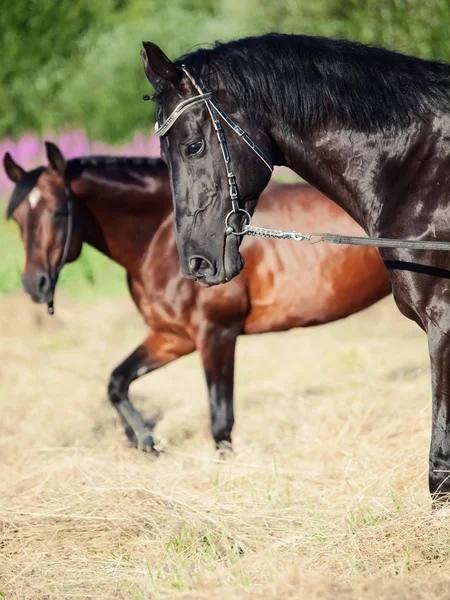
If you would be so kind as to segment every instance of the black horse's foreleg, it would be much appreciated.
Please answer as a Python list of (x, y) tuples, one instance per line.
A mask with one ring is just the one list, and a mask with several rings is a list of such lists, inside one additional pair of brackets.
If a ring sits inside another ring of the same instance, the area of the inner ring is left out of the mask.
[(428, 338), (431, 363), (432, 383), (432, 426), (431, 443), (429, 459), (429, 489), (436, 502), (448, 501), (450, 497), (450, 337), (446, 332), (433, 322), (428, 329)]
[(157, 369), (181, 356), (190, 352), (193, 348), (186, 344), (184, 340), (178, 340), (172, 335), (167, 338), (163, 335), (155, 335), (151, 334), (145, 341), (112, 372), (108, 387), (108, 396), (110, 401), (119, 414), (127, 436), (131, 443), (137, 448), (144, 451), (156, 454), (152, 432), (143, 419), (140, 413), (135, 409), (128, 396), (129, 385), (140, 377)]
[(211, 431), (218, 449), (231, 449), (231, 433), (234, 423), (233, 397), (234, 389), (234, 371), (235, 349), (238, 332), (233, 329), (222, 329), (218, 327), (210, 327), (205, 331), (199, 348), (203, 363), (209, 395)]

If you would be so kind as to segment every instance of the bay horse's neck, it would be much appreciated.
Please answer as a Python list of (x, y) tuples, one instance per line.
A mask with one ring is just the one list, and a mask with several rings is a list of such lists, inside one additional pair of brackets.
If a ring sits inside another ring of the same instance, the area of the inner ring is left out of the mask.
[(138, 278), (143, 256), (162, 222), (173, 211), (167, 170), (159, 165), (159, 169), (150, 167), (105, 169), (91, 167), (85, 168), (77, 178), (71, 181), (71, 188), (74, 200), (76, 216), (83, 240), (122, 266)]

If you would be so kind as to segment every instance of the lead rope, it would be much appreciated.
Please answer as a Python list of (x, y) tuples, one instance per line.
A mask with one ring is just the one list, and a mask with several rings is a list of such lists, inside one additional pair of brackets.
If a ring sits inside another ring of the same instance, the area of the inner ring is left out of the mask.
[(403, 248), (417, 250), (427, 250), (450, 251), (450, 242), (409, 240), (403, 240), (388, 238), (378, 238), (350, 236), (328, 233), (313, 233), (306, 235), (300, 232), (279, 230), (257, 227), (248, 224), (243, 227), (242, 232), (228, 231), (229, 227), (227, 229), (227, 233), (239, 236), (243, 236), (247, 235), (255, 237), (283, 239), (289, 239), (295, 241), (306, 241), (310, 244), (315, 244), (321, 242), (336, 244), (377, 247), (392, 248)]

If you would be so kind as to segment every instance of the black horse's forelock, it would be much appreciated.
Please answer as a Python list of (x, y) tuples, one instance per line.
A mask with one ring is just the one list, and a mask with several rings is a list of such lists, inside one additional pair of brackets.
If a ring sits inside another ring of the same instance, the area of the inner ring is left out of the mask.
[[(102, 155), (98, 156), (93, 155), (69, 160), (66, 164), (66, 171), (65, 176), (67, 181), (77, 178), (85, 168), (90, 168), (125, 167), (137, 169), (142, 168), (150, 168), (156, 172), (167, 169), (163, 160), (159, 158), (150, 157)], [(7, 206), (6, 216), (9, 220), (14, 212), (36, 185), (40, 175), (47, 169), (41, 166), (25, 173), (21, 180), (17, 183)]]
[(251, 37), (226, 43), (216, 42), (213, 48), (197, 50), (178, 59), (176, 65), (184, 64), (195, 77), (200, 77), (213, 88), (218, 82), (243, 110), (249, 110), (261, 124), (268, 124), (268, 119), (278, 118), (281, 126), (293, 127), (301, 133), (313, 126), (334, 123), (339, 127), (348, 127), (365, 132), (396, 130), (406, 127), (416, 118), (428, 119), (444, 111), (450, 111), (450, 65), (442, 62), (427, 60), (405, 55), (382, 48), (368, 46), (345, 40), (335, 40), (327, 38), (272, 33), (258, 37)]

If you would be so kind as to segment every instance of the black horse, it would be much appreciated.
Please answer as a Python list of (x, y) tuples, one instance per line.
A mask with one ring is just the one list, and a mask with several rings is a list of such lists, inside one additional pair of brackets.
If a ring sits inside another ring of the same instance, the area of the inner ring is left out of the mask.
[[(146, 41), (143, 54), (146, 75), (155, 88), (162, 153), (170, 169), (175, 207), (175, 226), (183, 273), (207, 286), (222, 283), (237, 275), (242, 267), (238, 236), (226, 234), (225, 220), (232, 207), (230, 192), (234, 192), (233, 214), (228, 217), (228, 233), (244, 225), (243, 207), (251, 213), (269, 179), (271, 164), (287, 165), (343, 207), (371, 236), (450, 241), (450, 66), (352, 42), (302, 36), (271, 34), (240, 40), (197, 51), (172, 63), (157, 46)], [(447, 498), (450, 491), (450, 254), (443, 252), (382, 249), (381, 254), (390, 272), (395, 299), (401, 312), (418, 323), (428, 334), (432, 371), (433, 404), (429, 478), (430, 491), (439, 501)], [(224, 116), (229, 119), (225, 144), (219, 145), (216, 135)], [(235, 123), (248, 133), (247, 140)]]

